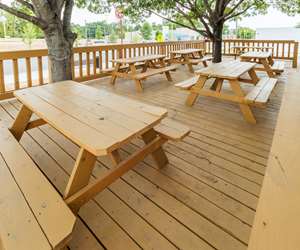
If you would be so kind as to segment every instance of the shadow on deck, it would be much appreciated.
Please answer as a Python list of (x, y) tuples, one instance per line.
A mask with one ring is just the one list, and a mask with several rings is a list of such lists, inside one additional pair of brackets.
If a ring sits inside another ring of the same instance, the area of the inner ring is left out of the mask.
[[(117, 80), (115, 88), (109, 85), (110, 77), (88, 82), (94, 88), (105, 88), (120, 94), (168, 109), (171, 117), (191, 127), (192, 133), (182, 142), (169, 142), (165, 147), (170, 163), (165, 169), (158, 170), (152, 159), (148, 158), (106, 189), (81, 209), (69, 249), (91, 250), (96, 249), (179, 249), (216, 249), (225, 250), (246, 249), (248, 242), (267, 161), (287, 73), (279, 77), (279, 82), (266, 109), (253, 108), (258, 125), (250, 125), (245, 122), (236, 104), (203, 97), (199, 98), (195, 106), (191, 108), (184, 105), (187, 94), (177, 89), (161, 75), (152, 77), (144, 81), (144, 93), (136, 93), (134, 82), (125, 80)], [(28, 153), (57, 189), (63, 191), (73, 166), (79, 148), (49, 126), (45, 125), (27, 132), (22, 138), (21, 143)], [(0, 119), (11, 123), (21, 105), (15, 100), (0, 102)], [(108, 158), (99, 158), (94, 173), (94, 178), (101, 176), (112, 166)], [(175, 82), (188, 78), (190, 75), (184, 67), (171, 74)], [(128, 155), (141, 146), (141, 141), (137, 139), (123, 149), (122, 154)], [(245, 91), (251, 89), (251, 85), (243, 84)]]

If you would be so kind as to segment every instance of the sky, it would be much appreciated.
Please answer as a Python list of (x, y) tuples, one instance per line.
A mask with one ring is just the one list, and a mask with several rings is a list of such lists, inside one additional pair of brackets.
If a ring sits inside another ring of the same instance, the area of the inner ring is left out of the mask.
[[(291, 17), (275, 9), (270, 8), (267, 15), (260, 15), (253, 17), (242, 18), (244, 19), (239, 22), (239, 26), (254, 28), (254, 29), (259, 28), (265, 28), (288, 27), (294, 27), (298, 23), (300, 23), (300, 15), (295, 16)], [(86, 10), (75, 8), (73, 12), (72, 18), (72, 22), (74, 23), (83, 25), (85, 22), (89, 22), (100, 21), (105, 20), (109, 22), (116, 22), (117, 20), (115, 17), (114, 12), (107, 14), (102, 15), (98, 14), (93, 14)], [(152, 16), (148, 21), (151, 22), (161, 23), (162, 20), (156, 16)], [(2, 0), (3, 3), (10, 3), (12, 0)], [(235, 26), (234, 22), (228, 23), (231, 28)]]
[[(253, 28), (265, 28), (288, 27), (294, 27), (298, 23), (300, 23), (300, 15), (295, 16), (291, 17), (275, 9), (270, 8), (268, 11), (268, 14), (249, 17), (243, 18), (243, 20), (239, 21), (239, 26), (243, 26)], [(86, 20), (86, 22), (100, 21), (105, 20), (109, 22), (116, 22), (117, 20), (115, 17), (114, 12), (108, 14), (102, 15), (90, 13), (89, 11), (75, 8), (73, 14), (72, 18), (72, 22), (78, 24), (84, 24)], [(148, 21), (153, 22), (160, 23), (161, 19), (153, 15)], [(232, 22), (228, 24), (232, 27), (236, 25)]]

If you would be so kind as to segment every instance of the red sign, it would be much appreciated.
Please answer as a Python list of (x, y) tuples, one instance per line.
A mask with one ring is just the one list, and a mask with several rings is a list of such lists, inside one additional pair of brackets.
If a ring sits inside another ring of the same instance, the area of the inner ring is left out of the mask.
[(120, 8), (116, 8), (115, 10), (115, 14), (116, 18), (121, 19), (123, 19), (124, 15), (122, 9)]

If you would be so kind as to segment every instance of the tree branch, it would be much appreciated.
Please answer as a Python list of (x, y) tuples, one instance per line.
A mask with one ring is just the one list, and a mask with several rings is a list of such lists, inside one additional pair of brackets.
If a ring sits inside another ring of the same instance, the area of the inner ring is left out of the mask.
[(75, 34), (72, 33), (71, 28), (71, 18), (74, 4), (74, 0), (65, 0), (65, 5), (63, 17), (63, 29), (66, 36), (67, 34), (67, 38), (76, 40), (74, 39), (76, 38)]
[(0, 2), (0, 9), (1, 9), (11, 14), (28, 21), (43, 29), (47, 26), (47, 23), (43, 20), (33, 16), (29, 15), (26, 14), (11, 7), (7, 5)]
[(196, 29), (192, 27), (179, 22), (171, 19), (162, 15), (158, 14), (158, 13), (151, 10), (145, 10), (161, 18), (178, 25), (195, 31), (205, 36), (207, 36), (207, 31), (205, 30), (201, 30), (196, 28)]
[(230, 16), (228, 16), (225, 18), (225, 22), (226, 21), (233, 18), (243, 14), (247, 12), (252, 6), (251, 5), (249, 6), (243, 10), (234, 14)]
[(245, 0), (240, 0), (229, 12), (223, 15), (219, 18), (220, 20), (223, 19), (229, 20), (225, 18), (229, 16), (233, 13), (234, 13), (234, 12), (244, 1)]
[(34, 12), (34, 6), (30, 3), (24, 0), (15, 0), (18, 2), (29, 9)]

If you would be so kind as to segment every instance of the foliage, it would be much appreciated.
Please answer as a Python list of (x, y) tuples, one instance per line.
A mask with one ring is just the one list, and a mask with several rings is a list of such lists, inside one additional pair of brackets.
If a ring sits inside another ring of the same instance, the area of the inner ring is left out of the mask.
[(158, 42), (163, 42), (164, 40), (163, 33), (161, 31), (157, 31), (155, 35), (155, 40)]
[(133, 18), (139, 19), (142, 17), (146, 17), (154, 14), (161, 17), (169, 22), (194, 30), (210, 38), (214, 38), (214, 31), (217, 26), (237, 16), (244, 15), (251, 15), (256, 14), (259, 12), (264, 12), (268, 6), (266, 1), (260, 0), (218, 0), (214, 1), (202, 0), (192, 0), (188, 1), (184, 0), (170, 0), (166, 1), (156, 0), (142, 0), (138, 1), (134, 0), (109, 0), (110, 3), (117, 4), (121, 4), (124, 8), (125, 13)]
[(230, 32), (229, 27), (228, 25), (224, 25), (223, 30), (223, 35), (229, 35)]
[(22, 38), (23, 42), (27, 44), (30, 48), (31, 47), (33, 40), (37, 37), (36, 30), (35, 26), (31, 23), (26, 23), (26, 24), (23, 29), (23, 34)]
[[(4, 16), (3, 17), (4, 22), (2, 22), (0, 30), (0, 36), (4, 38), (4, 34), (3, 32), (4, 24), (6, 27), (6, 36), (11, 37), (23, 38), (25, 34), (24, 35), (24, 31), (30, 26), (27, 25), (31, 24), (31, 23), (6, 12), (1, 12), (0, 15)], [(39, 38), (43, 38), (44, 37), (43, 33), (40, 28), (34, 25), (32, 28), (34, 36), (33, 39)], [(15, 7), (19, 10), (21, 10), (24, 8), (19, 7)], [(27, 10), (23, 10), (24, 12)]]
[(108, 39), (110, 43), (116, 43), (118, 39), (118, 35), (114, 32), (113, 32), (109, 35)]
[(135, 43), (140, 43), (142, 40), (141, 34), (140, 36), (138, 33), (135, 33), (132, 38), (132, 42)]
[(278, 8), (285, 13), (287, 13), (289, 15), (295, 15), (300, 13), (300, 1), (298, 0), (274, 0), (274, 5)]
[(295, 28), (300, 28), (300, 23), (299, 23), (295, 25)]
[(256, 31), (250, 28), (244, 27), (239, 27), (237, 31), (237, 38), (244, 39), (254, 39), (256, 35)]
[(140, 30), (140, 32), (144, 40), (150, 40), (152, 36), (152, 27), (150, 23), (146, 22), (144, 22)]

